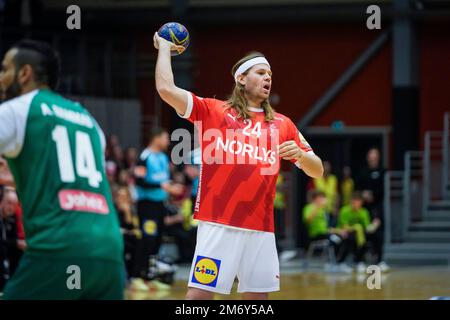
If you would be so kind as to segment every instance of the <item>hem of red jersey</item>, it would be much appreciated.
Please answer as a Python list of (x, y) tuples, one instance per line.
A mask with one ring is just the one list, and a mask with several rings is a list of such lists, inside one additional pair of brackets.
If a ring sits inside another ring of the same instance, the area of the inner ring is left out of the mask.
[(204, 222), (219, 225), (225, 227), (242, 230), (243, 231), (262, 232), (269, 233), (273, 233), (275, 232), (270, 230), (252, 229), (243, 227), (232, 225), (229, 224), (219, 220), (210, 220), (194, 217), (194, 219)]

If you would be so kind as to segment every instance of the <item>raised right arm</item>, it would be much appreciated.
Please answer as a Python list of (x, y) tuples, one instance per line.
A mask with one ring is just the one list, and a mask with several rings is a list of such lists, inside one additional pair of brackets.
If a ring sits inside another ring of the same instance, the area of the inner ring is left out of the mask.
[(162, 100), (174, 108), (178, 114), (183, 115), (185, 114), (187, 109), (189, 92), (176, 86), (174, 82), (174, 78), (171, 63), (171, 50), (177, 50), (182, 51), (185, 47), (176, 45), (164, 39), (155, 32), (154, 39), (154, 47), (159, 50), (157, 60), (155, 74), (156, 88)]

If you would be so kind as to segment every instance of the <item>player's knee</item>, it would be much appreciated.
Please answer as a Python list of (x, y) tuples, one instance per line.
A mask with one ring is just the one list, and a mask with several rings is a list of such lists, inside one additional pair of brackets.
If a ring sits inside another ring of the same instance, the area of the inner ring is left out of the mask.
[(241, 297), (245, 300), (268, 300), (268, 293), (261, 293), (249, 292), (245, 292), (244, 294), (243, 292), (243, 297)]
[(211, 300), (214, 298), (214, 294), (215, 293), (204, 290), (196, 288), (188, 288), (188, 290), (186, 296), (186, 300)]

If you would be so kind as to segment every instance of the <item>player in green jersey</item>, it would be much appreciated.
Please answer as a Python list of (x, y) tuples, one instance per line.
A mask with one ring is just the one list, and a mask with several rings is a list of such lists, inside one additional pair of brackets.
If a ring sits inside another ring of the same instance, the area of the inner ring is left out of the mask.
[(6, 54), (2, 62), (2, 70), (0, 74), (0, 95), (5, 102), (0, 105), (0, 154), (7, 159), (23, 209), (23, 220), (26, 237), (27, 248), (14, 275), (5, 286), (4, 299), (122, 299), (124, 291), (123, 245), (118, 222), (104, 168), (104, 155), (105, 141), (104, 134), (95, 120), (80, 104), (66, 99), (52, 91), (58, 82), (59, 64), (57, 54), (45, 43), (29, 40), (23, 40), (12, 47)]

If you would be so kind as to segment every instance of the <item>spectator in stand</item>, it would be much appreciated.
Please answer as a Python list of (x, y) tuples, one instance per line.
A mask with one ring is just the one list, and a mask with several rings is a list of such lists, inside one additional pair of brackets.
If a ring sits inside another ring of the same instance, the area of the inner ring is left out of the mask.
[(114, 176), (108, 177), (108, 179), (112, 179), (113, 181), (117, 181), (119, 172), (122, 168), (124, 158), (122, 148), (121, 148), (118, 136), (114, 134), (108, 137), (107, 144), (105, 151), (105, 156), (107, 172), (109, 168), (110, 173), (114, 173)]
[(125, 154), (123, 167), (126, 171), (128, 174), (128, 185), (133, 201), (137, 201), (137, 193), (135, 183), (134, 174), (134, 170), (137, 165), (138, 160), (137, 157), (137, 152), (136, 148), (131, 147), (126, 149)]
[[(304, 207), (303, 212), (303, 220), (307, 228), (309, 241), (314, 241), (327, 239), (334, 250), (336, 256), (338, 256), (340, 246), (345, 243), (348, 235), (347, 231), (334, 228), (329, 226), (326, 207), (327, 205), (327, 199), (325, 193), (319, 190), (313, 190), (311, 193), (311, 202)], [(351, 268), (344, 263), (344, 259), (340, 259), (337, 268), (338, 271), (347, 272), (351, 272)]]
[(286, 202), (284, 188), (284, 183), (285, 185), (284, 178), (282, 172), (280, 172), (277, 179), (276, 184), (276, 190), (274, 202), (274, 216), (275, 234), (276, 244), (278, 255), (281, 255), (283, 249), (281, 246), (280, 241), (284, 236), (284, 230), (283, 226), (285, 225), (285, 214)]
[(365, 202), (365, 206), (369, 211), (374, 222), (377, 227), (369, 237), (368, 241), (371, 241), (374, 252), (377, 257), (376, 262), (383, 272), (387, 272), (390, 268), (383, 260), (384, 226), (383, 228), (384, 216), (383, 210), (384, 190), (384, 177), (385, 169), (382, 167), (380, 159), (380, 151), (376, 148), (371, 148), (367, 154), (367, 167), (363, 168), (359, 176), (357, 183), (357, 188), (362, 191), (362, 195)]
[(138, 221), (133, 212), (133, 203), (127, 187), (125, 186), (120, 186), (114, 193), (114, 201), (119, 219), (121, 232), (124, 239), (124, 248), (125, 264), (128, 278), (130, 278), (133, 271), (135, 260), (136, 246), (137, 242), (141, 237), (141, 233), (138, 227)]
[(178, 249), (179, 255), (179, 259), (174, 263), (191, 263), (194, 255), (195, 247), (195, 238), (192, 237), (192, 229), (186, 229), (185, 226), (186, 218), (182, 212), (181, 201), (177, 201), (177, 203), (168, 206), (168, 214), (164, 217), (165, 228), (164, 233), (174, 238)]
[(115, 185), (117, 180), (117, 166), (115, 162), (111, 160), (106, 160), (105, 164), (105, 168), (108, 181), (111, 186)]
[[(177, 196), (170, 196), (170, 204), (166, 206), (168, 209), (167, 214), (164, 220), (165, 226), (165, 234), (174, 238), (180, 255), (179, 260), (175, 263), (191, 263), (195, 249), (195, 238), (192, 234), (194, 231), (190, 224), (191, 220), (190, 217), (185, 215), (184, 201), (190, 199), (191, 191), (187, 188), (185, 188), (185, 192)], [(173, 181), (182, 185), (186, 185), (186, 176), (183, 171), (173, 172)]]
[(3, 197), (0, 203), (0, 282), (0, 292), (2, 291), (4, 286), (16, 269), (21, 255), (21, 251), (18, 247), (18, 237), (16, 216), (16, 212), (18, 205), (17, 195), (14, 189), (7, 187), (4, 191)]
[(338, 180), (336, 176), (332, 172), (332, 167), (330, 161), (324, 161), (323, 164), (324, 172), (322, 177), (317, 179), (313, 179), (313, 185), (315, 190), (321, 191), (326, 194), (327, 202), (325, 209), (329, 215), (329, 222), (330, 226), (334, 227), (336, 226), (338, 206)]
[(108, 137), (107, 146), (107, 148), (111, 151), (111, 155), (113, 152), (114, 147), (121, 145), (120, 144), (118, 136), (115, 134), (113, 134)]
[(363, 207), (364, 201), (360, 192), (356, 191), (352, 194), (351, 204), (341, 208), (338, 221), (338, 228), (339, 228), (348, 232), (348, 240), (344, 245), (342, 257), (340, 257), (341, 261), (345, 260), (349, 252), (353, 251), (354, 255), (354, 262), (356, 266), (356, 271), (359, 273), (366, 273), (366, 266), (364, 261), (364, 257), (367, 249), (366, 242), (366, 234), (375, 231), (379, 224), (375, 221), (371, 222), (370, 214), (367, 209)]
[(137, 152), (136, 148), (132, 147), (130, 147), (125, 150), (125, 152), (123, 164), (123, 169), (128, 170), (132, 173), (134, 169), (137, 164), (138, 158)]
[(15, 186), (14, 185), (14, 183), (12, 183), (13, 179), (6, 160), (0, 155), (0, 186), (5, 185)]
[(345, 206), (350, 204), (352, 195), (354, 191), (354, 181), (352, 177), (352, 172), (350, 167), (348, 166), (344, 166), (343, 171), (343, 175), (342, 180), (340, 185), (341, 197), (342, 201), (341, 202), (341, 206)]
[(120, 171), (121, 169), (122, 171), (124, 164), (124, 160), (125, 160), (123, 151), (121, 146), (119, 145), (117, 145), (113, 147), (113, 160), (116, 164)]
[(137, 195), (134, 178), (134, 175), (127, 170), (120, 170), (116, 181), (115, 182), (118, 186), (127, 188), (131, 197), (132, 202), (135, 203), (137, 199)]
[[(26, 247), (26, 244), (24, 240), (24, 235), (22, 223), (18, 218), (18, 212), (21, 211), (16, 190), (10, 187), (6, 187), (5, 190), (3, 199), (0, 206), (0, 212), (1, 212), (7, 237), (8, 246), (7, 250), (8, 256), (10, 277), (12, 276), (17, 268), (21, 257)], [(21, 212), (19, 212), (19, 216), (21, 216)], [(19, 232), (21, 233), (19, 238)]]

